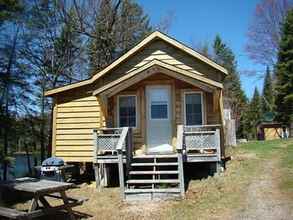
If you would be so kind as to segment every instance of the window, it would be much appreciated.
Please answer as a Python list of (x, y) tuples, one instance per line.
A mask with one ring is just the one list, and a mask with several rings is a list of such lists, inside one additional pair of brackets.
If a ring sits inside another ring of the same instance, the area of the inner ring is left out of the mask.
[(202, 125), (203, 121), (202, 114), (202, 95), (201, 93), (197, 93), (193, 92), (191, 93), (186, 93), (185, 96), (185, 124), (188, 125)]
[(152, 101), (151, 106), (151, 119), (168, 119), (168, 105), (167, 101)]
[(119, 126), (122, 127), (136, 127), (136, 96), (119, 96), (118, 99), (118, 114)]

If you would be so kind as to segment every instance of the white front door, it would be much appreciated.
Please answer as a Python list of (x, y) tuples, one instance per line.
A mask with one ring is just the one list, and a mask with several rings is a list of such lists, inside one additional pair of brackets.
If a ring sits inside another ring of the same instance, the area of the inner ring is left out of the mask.
[(172, 116), (171, 107), (171, 91), (169, 86), (161, 85), (163, 86), (146, 86), (146, 115), (147, 129), (146, 134), (147, 132), (147, 145), (149, 153), (166, 153), (172, 151), (171, 141), (172, 135), (172, 129), (171, 120)]

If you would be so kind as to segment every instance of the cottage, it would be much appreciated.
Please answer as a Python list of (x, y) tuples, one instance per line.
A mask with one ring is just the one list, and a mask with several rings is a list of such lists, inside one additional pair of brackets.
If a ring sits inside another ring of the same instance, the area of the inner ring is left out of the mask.
[(89, 162), (94, 163), (97, 185), (106, 185), (114, 168), (119, 178), (121, 193), (123, 198), (140, 195), (153, 197), (165, 195), (180, 196), (184, 197), (184, 167), (191, 163), (210, 163), (218, 168), (224, 155), (223, 138), (223, 103), (222, 98), (223, 80), (227, 74), (227, 70), (213, 61), (190, 48), (164, 34), (157, 31), (148, 36), (133, 48), (109, 65), (86, 80), (47, 91), (45, 95), (53, 97), (54, 101), (52, 154), (62, 158), (67, 162)]

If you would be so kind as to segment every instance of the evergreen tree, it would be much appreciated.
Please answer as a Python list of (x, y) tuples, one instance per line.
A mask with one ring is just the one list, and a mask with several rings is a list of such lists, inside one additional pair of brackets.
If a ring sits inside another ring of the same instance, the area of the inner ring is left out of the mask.
[(278, 56), (278, 61), (276, 67), (276, 99), (275, 103), (276, 105), (277, 117), (280, 122), (287, 124), (293, 123), (293, 10), (290, 10), (287, 15), (287, 16), (283, 25), (282, 34)]
[(274, 100), (273, 87), (273, 83), (269, 67), (267, 67), (266, 74), (264, 80), (263, 90), (262, 99), (262, 109), (263, 113), (270, 112), (272, 112), (274, 108)]
[(95, 19), (95, 28), (94, 33), (90, 34), (93, 36), (90, 40), (88, 47), (88, 52), (90, 63), (89, 70), (90, 68), (90, 74), (93, 74), (104, 67), (130, 49), (147, 35), (151, 31), (151, 27), (149, 24), (149, 20), (148, 16), (144, 14), (143, 9), (138, 4), (131, 0), (125, 0), (120, 3), (122, 4), (117, 4), (113, 1), (106, 0), (102, 0), (99, 6), (97, 15)]
[(0, 27), (5, 21), (10, 20), (14, 20), (16, 15), (22, 12), (23, 8), (23, 7), (20, 0), (0, 0)]
[(257, 88), (255, 88), (253, 96), (246, 110), (241, 115), (241, 126), (240, 128), (244, 137), (248, 139), (254, 139), (257, 137), (256, 128), (257, 124), (261, 121), (262, 113), (262, 100)]
[(228, 74), (224, 81), (224, 97), (225, 101), (230, 107), (232, 112), (232, 116), (236, 121), (236, 126), (238, 129), (240, 122), (240, 118), (242, 110), (246, 107), (246, 97), (244, 92), (241, 88), (241, 84), (239, 75), (237, 71), (237, 64), (235, 58), (235, 56), (230, 48), (226, 44), (222, 42), (222, 40), (218, 34), (214, 40), (213, 49), (216, 62), (217, 62), (228, 70)]
[(255, 88), (253, 96), (251, 101), (249, 105), (250, 107), (250, 112), (252, 116), (251, 119), (255, 125), (259, 122), (261, 121), (262, 113), (262, 102), (261, 97), (257, 88)]

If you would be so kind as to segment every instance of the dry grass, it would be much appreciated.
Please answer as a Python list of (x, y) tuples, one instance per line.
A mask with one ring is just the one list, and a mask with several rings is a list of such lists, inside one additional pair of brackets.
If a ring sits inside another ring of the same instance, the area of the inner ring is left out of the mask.
[[(228, 149), (228, 154), (232, 156), (232, 160), (227, 163), (227, 170), (223, 173), (219, 175), (200, 180), (194, 180), (190, 181), (186, 195), (186, 199), (175, 201), (162, 201), (127, 203), (121, 202), (119, 188), (109, 188), (104, 189), (100, 192), (94, 188), (94, 185), (82, 185), (80, 189), (74, 189), (69, 192), (69, 195), (86, 197), (90, 200), (85, 202), (83, 206), (75, 208), (76, 211), (90, 215), (92, 219), (126, 219), (130, 220), (139, 219), (150, 219), (154, 220), (171, 219), (232, 219), (236, 212), (239, 212), (245, 205), (247, 191), (250, 185), (262, 172), (262, 165), (266, 161), (276, 157), (275, 156), (286, 150), (289, 142), (272, 141), (274, 142), (257, 142), (245, 144), (240, 147)], [(58, 217), (54, 216), (53, 220), (64, 219), (65, 215)], [(289, 181), (291, 187), (292, 177)]]

